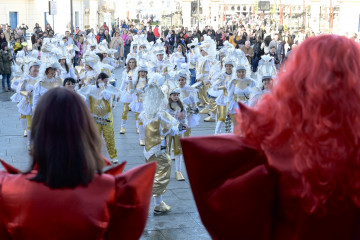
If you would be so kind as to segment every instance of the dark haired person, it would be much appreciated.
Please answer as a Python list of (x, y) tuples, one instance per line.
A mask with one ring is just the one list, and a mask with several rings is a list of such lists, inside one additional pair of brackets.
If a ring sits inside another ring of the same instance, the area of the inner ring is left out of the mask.
[[(72, 78), (77, 79), (77, 77), (74, 70), (72, 66), (72, 64), (68, 64), (67, 57), (65, 56), (61, 56), (61, 58), (59, 60), (60, 66), (61, 64), (60, 75), (61, 79)], [(69, 61), (70, 63), (70, 60)]]
[(109, 79), (108, 75), (104, 73), (100, 73), (97, 78), (95, 85), (91, 85), (84, 87), (79, 90), (79, 93), (85, 96), (88, 105), (90, 109), (90, 111), (96, 122), (97, 127), (99, 131), (104, 137), (106, 144), (107, 149), (112, 162), (117, 163), (118, 161), (117, 156), (118, 158), (117, 151), (115, 145), (114, 126), (112, 110), (112, 106), (113, 96), (117, 97), (121, 94), (119, 90), (108, 83)]
[[(285, 71), (280, 71), (277, 80), (270, 93), (263, 96), (254, 109), (241, 104), (237, 119), (238, 124), (235, 135), (213, 136), (181, 139), (183, 153), (192, 190), (203, 222), (213, 239), (302, 240), (316, 240), (320, 239), (335, 240), (359, 239), (360, 220), (360, 177), (359, 173), (360, 165), (360, 83), (359, 79), (360, 65), (360, 45), (351, 39), (334, 34), (305, 39), (288, 60)], [(207, 171), (202, 171), (205, 164)]]
[(75, 91), (76, 83), (75, 79), (71, 78), (65, 78), (63, 82), (63, 87), (68, 89), (72, 91)]
[[(13, 60), (13, 58), (9, 49), (8, 50), (8, 46), (7, 42), (3, 42), (1, 45), (0, 56), (0, 74), (2, 74), (2, 89), (4, 92), (11, 91), (10, 79), (11, 75), (11, 63)], [(6, 87), (5, 82), (6, 81), (7, 86), (7, 90)]]
[(31, 169), (24, 173), (0, 160), (4, 167), (9, 173), (0, 170), (0, 217), (0, 240), (18, 239), (27, 240), (38, 239), (70, 240), (83, 239), (95, 240), (116, 239), (139, 239), (143, 231), (147, 218), (155, 169), (155, 164), (151, 163), (136, 168), (121, 174), (124, 164), (118, 165), (103, 173), (104, 162), (101, 152), (101, 140), (91, 115), (84, 102), (78, 94), (63, 88), (54, 88), (45, 93), (39, 102), (33, 120), (31, 138), (32, 142), (31, 159)]

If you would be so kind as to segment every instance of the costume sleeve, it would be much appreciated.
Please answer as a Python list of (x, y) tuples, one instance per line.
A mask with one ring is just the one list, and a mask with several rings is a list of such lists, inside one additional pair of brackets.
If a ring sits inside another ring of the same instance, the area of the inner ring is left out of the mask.
[(33, 99), (33, 109), (34, 111), (37, 105), (37, 103), (40, 97), (40, 92), (41, 86), (40, 82), (37, 82), (35, 85)]
[(190, 138), (182, 138), (181, 141), (184, 158), (192, 190), (202, 221), (213, 239), (269, 239), (271, 228), (271, 224), (274, 196), (274, 183), (272, 175), (266, 166), (266, 159), (262, 153), (255, 149), (244, 144), (244, 140), (236, 135), (224, 135), (220, 136), (214, 136)]
[(117, 240), (120, 238), (126, 240), (139, 239), (144, 229), (147, 220), (152, 191), (152, 188), (156, 166), (156, 163), (153, 162), (137, 167), (115, 177), (116, 196), (114, 209), (112, 209), (111, 219), (110, 220), (106, 235), (106, 240)]
[[(0, 239), (3, 240), (10, 240), (12, 239), (6, 227), (5, 219), (4, 218), (5, 213), (4, 207), (1, 201), (0, 203)], [(2, 188), (3, 180), (7, 173), (6, 172), (0, 171), (0, 191)], [(0, 192), (0, 199), (2, 199), (2, 192)]]

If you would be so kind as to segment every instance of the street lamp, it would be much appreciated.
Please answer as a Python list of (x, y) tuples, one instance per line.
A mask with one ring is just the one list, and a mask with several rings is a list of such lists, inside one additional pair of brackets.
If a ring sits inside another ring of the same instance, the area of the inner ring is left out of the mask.
[(73, 20), (73, 0), (70, 0), (70, 6), (71, 20), (71, 28), (70, 26), (71, 33), (74, 33)]

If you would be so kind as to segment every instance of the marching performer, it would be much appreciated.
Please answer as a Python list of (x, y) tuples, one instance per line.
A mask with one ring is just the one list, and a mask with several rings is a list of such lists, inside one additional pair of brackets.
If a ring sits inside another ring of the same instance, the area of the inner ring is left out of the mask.
[(190, 81), (190, 85), (192, 85), (196, 83), (196, 68), (198, 59), (200, 55), (199, 49), (198, 46), (198, 39), (196, 38), (193, 40), (192, 40), (191, 44), (188, 44), (187, 46), (190, 50), (188, 54), (189, 60), (189, 70), (191, 74)]
[(238, 102), (241, 102), (242, 104), (249, 105), (249, 102), (252, 96), (258, 92), (258, 88), (256, 86), (256, 82), (250, 78), (245, 75), (247, 75), (246, 70), (247, 70), (246, 66), (242, 65), (237, 65), (236, 70), (236, 77), (234, 77), (228, 85), (228, 89), (229, 95), (228, 97), (229, 101), (229, 107), (228, 112), (230, 116), (233, 126), (236, 124), (236, 109), (238, 109)]
[(176, 79), (178, 88), (179, 88), (180, 96), (181, 101), (185, 109), (187, 122), (187, 128), (185, 132), (184, 133), (184, 137), (189, 137), (191, 134), (191, 129), (199, 124), (200, 117), (199, 112), (199, 110), (196, 103), (198, 102), (197, 91), (198, 90), (190, 86), (189, 85), (189, 71), (186, 69), (181, 69), (177, 74), (175, 78)]
[(67, 61), (67, 56), (63, 55), (59, 58), (59, 62), (61, 66), (60, 72), (61, 72), (60, 76), (63, 80), (67, 78), (70, 78), (77, 79), (77, 77), (73, 68), (71, 64), (67, 64), (72, 61), (68, 60)]
[(249, 106), (254, 107), (258, 102), (265, 94), (269, 93), (272, 87), (273, 81), (272, 76), (270, 75), (264, 75), (262, 79), (262, 85), (261, 90), (252, 97), (249, 102)]
[[(120, 88), (121, 94), (120, 100), (123, 104), (123, 111), (121, 119), (121, 123), (120, 134), (125, 134), (126, 130), (126, 124), (128, 113), (130, 109), (129, 106), (132, 101), (132, 95), (134, 91), (134, 87), (133, 83), (134, 79), (132, 78), (134, 75), (135, 69), (137, 68), (137, 64), (136, 55), (133, 53), (129, 53), (126, 60), (126, 68), (124, 72), (123, 73), (123, 77)], [(138, 120), (136, 120), (137, 122), (137, 129), (138, 127)]]
[(33, 109), (33, 93), (36, 83), (41, 79), (38, 75), (40, 66), (41, 65), (40, 61), (31, 61), (27, 67), (29, 68), (29, 75), (25, 76), (22, 82), (19, 83), (17, 90), (18, 93), (23, 96), (23, 97), (17, 105), (19, 111), (21, 115), (21, 119), (26, 121), (27, 124), (23, 123), (24, 128), (26, 126), (25, 130), (24, 135), (29, 136), (27, 143), (27, 149), (30, 150), (30, 141), (31, 129)]
[(206, 118), (205, 121), (210, 122), (215, 122), (216, 108), (216, 104), (212, 104), (211, 109), (209, 105), (209, 100), (207, 95), (207, 91), (210, 86), (209, 74), (210, 70), (215, 63), (216, 65), (216, 58), (215, 60), (216, 52), (216, 45), (214, 41), (208, 36), (204, 36), (204, 40), (199, 46), (202, 57), (199, 58), (198, 66), (196, 72), (197, 82), (201, 82), (201, 86), (199, 90), (199, 97), (201, 104), (198, 106), (204, 106), (206, 107), (199, 113), (206, 114), (210, 113), (210, 117)]
[(86, 97), (86, 101), (95, 120), (99, 131), (104, 137), (107, 149), (112, 162), (117, 163), (118, 161), (117, 156), (118, 158), (117, 151), (115, 145), (114, 126), (112, 108), (111, 108), (114, 95), (116, 97), (120, 95), (120, 91), (107, 82), (110, 80), (108, 75), (104, 73), (100, 73), (98, 77), (95, 85), (89, 85), (80, 89), (79, 92), (82, 95)]
[(36, 83), (34, 87), (33, 100), (33, 110), (36, 109), (36, 105), (41, 96), (45, 94), (49, 89), (56, 87), (62, 86), (62, 79), (56, 73), (60, 71), (61, 67), (57, 59), (49, 58), (44, 61), (42, 61), (42, 65), (40, 69), (40, 73), (45, 72), (44, 76)]
[(227, 108), (228, 100), (228, 94), (227, 87), (233, 78), (233, 68), (235, 64), (236, 58), (235, 60), (232, 56), (228, 56), (223, 59), (223, 63), (224, 69), (218, 76), (219, 77), (214, 77), (213, 84), (212, 83), (213, 88), (208, 90), (209, 94), (213, 92), (216, 94), (211, 94), (212, 96), (216, 95), (217, 96), (216, 100), (217, 108), (217, 122), (215, 130), (215, 134), (220, 134), (221, 132), (222, 127), (225, 123), (225, 120), (227, 116), (228, 112)]
[(144, 123), (146, 136), (145, 141), (144, 153), (146, 162), (151, 162), (156, 161), (156, 169), (153, 187), (153, 193), (155, 205), (154, 210), (154, 214), (160, 214), (165, 213), (171, 210), (171, 207), (164, 202), (162, 197), (165, 192), (170, 179), (171, 171), (171, 160), (166, 150), (166, 135), (176, 135), (179, 131), (179, 122), (163, 109), (163, 107), (166, 102), (163, 92), (156, 84), (150, 84), (146, 91), (144, 102), (144, 110), (140, 115), (140, 120)]
[(85, 70), (81, 75), (80, 73), (79, 80), (80, 78), (79, 88), (89, 85), (94, 85), (97, 79), (97, 73), (95, 70), (96, 64), (100, 61), (98, 56), (96, 55), (86, 55), (83, 60), (84, 60)]
[(135, 71), (135, 74), (133, 80), (132, 78), (134, 89), (133, 97), (132, 101), (129, 106), (132, 111), (135, 112), (135, 118), (137, 127), (137, 131), (139, 134), (139, 144), (142, 146), (146, 145), (145, 144), (145, 136), (144, 127), (142, 122), (139, 118), (139, 114), (143, 111), (143, 100), (145, 88), (147, 86), (148, 82), (148, 69), (145, 63), (140, 61), (139, 65)]
[(188, 64), (189, 60), (188, 56), (186, 52), (186, 48), (183, 44), (179, 44), (177, 48), (177, 51), (173, 53), (170, 57), (170, 62), (174, 67), (174, 69), (179, 69), (181, 64), (186, 63)]
[[(167, 108), (166, 111), (173, 117), (180, 122), (180, 123), (186, 130), (187, 126), (186, 111), (179, 97), (180, 93), (180, 89), (175, 89), (170, 91)], [(167, 151), (170, 156), (173, 149), (173, 153), (175, 160), (175, 177), (177, 181), (184, 181), (185, 179), (181, 172), (181, 162), (182, 152), (180, 143), (180, 139), (182, 134), (180, 133), (172, 136), (170, 135), (166, 135)]]

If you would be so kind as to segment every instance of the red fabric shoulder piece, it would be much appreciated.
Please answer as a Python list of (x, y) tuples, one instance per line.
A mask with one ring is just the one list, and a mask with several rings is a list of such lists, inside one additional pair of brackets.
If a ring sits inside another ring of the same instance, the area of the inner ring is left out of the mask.
[(123, 163), (116, 165), (111, 165), (105, 168), (104, 173), (109, 174), (114, 176), (118, 175), (122, 173), (127, 162), (123, 162)]
[(151, 197), (155, 171), (156, 169), (156, 163), (152, 162), (132, 169), (122, 174), (115, 177), (116, 181), (116, 201), (114, 209), (112, 211), (111, 219), (108, 228), (106, 240), (118, 240), (120, 235), (122, 239), (139, 239), (144, 229), (147, 219)]
[(4, 160), (0, 159), (0, 162), (6, 171), (11, 174), (17, 174), (22, 172), (20, 170), (5, 162)]
[(112, 162), (110, 162), (107, 158), (103, 156), (103, 159), (105, 163), (105, 166), (109, 166), (113, 165)]
[(274, 182), (266, 166), (266, 158), (261, 152), (245, 144), (243, 139), (235, 135), (223, 135), (217, 136), (186, 138), (181, 139), (184, 158), (192, 190), (202, 220), (213, 239), (269, 239), (271, 235), (271, 217), (273, 208), (274, 194)]

